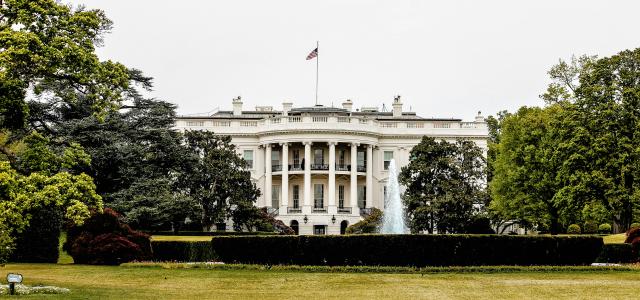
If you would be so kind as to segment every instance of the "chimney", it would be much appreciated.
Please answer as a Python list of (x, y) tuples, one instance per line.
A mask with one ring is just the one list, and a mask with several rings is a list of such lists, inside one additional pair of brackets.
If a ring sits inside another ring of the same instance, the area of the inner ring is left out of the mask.
[(282, 103), (283, 107), (282, 112), (283, 116), (287, 116), (292, 107), (293, 104), (290, 102), (284, 102)]
[(476, 117), (475, 118), (475, 122), (477, 123), (481, 123), (485, 122), (485, 118), (482, 116), (481, 111), (478, 111), (478, 113)]
[(234, 116), (238, 116), (242, 114), (242, 103), (241, 98), (239, 95), (238, 97), (233, 99), (232, 104), (233, 102), (233, 114)]
[(394, 98), (393, 107), (393, 116), (394, 118), (398, 118), (402, 116), (402, 103), (400, 99), (400, 97), (399, 95)]
[(353, 104), (351, 100), (350, 99), (346, 100), (346, 101), (342, 103), (342, 107), (348, 111), (349, 112), (353, 111), (352, 110)]

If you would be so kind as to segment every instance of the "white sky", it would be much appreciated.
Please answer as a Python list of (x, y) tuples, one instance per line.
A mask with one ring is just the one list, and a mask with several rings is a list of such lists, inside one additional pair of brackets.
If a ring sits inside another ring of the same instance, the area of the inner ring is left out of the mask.
[(285, 99), (294, 102), (294, 107), (314, 105), (316, 62), (304, 59), (320, 40), (320, 104), (340, 106), (343, 100), (352, 98), (355, 107), (390, 105), (394, 95), (401, 94), (406, 110), (411, 109), (424, 117), (459, 117), (470, 121), (480, 109), (485, 116), (504, 109), (512, 111), (523, 105), (543, 105), (538, 95), (543, 93), (548, 82), (546, 71), (560, 59), (583, 54), (607, 56), (640, 46), (640, 1), (543, 0), (517, 1), (419, 1), (397, 0), (392, 1), (300, 0), (278, 1), (251, 0), (221, 1), (111, 0), (75, 0), (70, 2), (104, 10), (114, 22), (114, 29), (98, 52), (102, 58), (115, 60), (144, 71), (146, 75), (154, 77), (155, 88), (151, 95), (178, 104), (180, 114), (201, 113), (218, 108), (230, 111), (232, 98), (241, 94), (246, 110), (259, 105), (271, 105), (278, 110)]

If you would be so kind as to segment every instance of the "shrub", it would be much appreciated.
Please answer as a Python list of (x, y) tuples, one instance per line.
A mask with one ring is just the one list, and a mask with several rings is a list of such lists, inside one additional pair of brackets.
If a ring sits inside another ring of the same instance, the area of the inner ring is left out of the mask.
[(310, 265), (340, 265), (423, 266), (511, 265), (590, 265), (598, 256), (603, 245), (602, 238), (591, 236), (517, 236), (495, 235), (344, 235), (342, 236), (273, 236), (213, 237), (212, 246), (217, 256), (226, 263), (281, 264)]
[(356, 234), (373, 233), (377, 233), (382, 220), (382, 215), (383, 215), (382, 211), (376, 208), (372, 208), (371, 213), (362, 220), (350, 226), (346, 230), (346, 234)]
[(30, 263), (56, 263), (59, 255), (59, 237), (61, 232), (62, 214), (60, 210), (53, 207), (46, 208), (46, 207), (30, 212), (31, 219), (27, 228), (16, 236), (15, 241), (15, 247), (9, 260), (13, 262)]
[(581, 229), (579, 225), (575, 224), (571, 224), (568, 228), (567, 230), (567, 234), (579, 234), (581, 233)]
[(206, 241), (152, 241), (153, 259), (155, 261), (166, 261), (189, 262), (203, 262), (212, 261), (216, 258), (210, 242)]
[(629, 229), (631, 229), (635, 228), (640, 227), (640, 223), (635, 223), (635, 222), (631, 224)]
[(143, 260), (151, 258), (151, 249), (149, 236), (141, 232), (132, 230), (128, 225), (121, 223), (119, 216), (115, 211), (107, 208), (101, 213), (95, 213), (81, 226), (70, 227), (67, 232), (67, 241), (64, 245), (64, 249), (73, 257), (74, 263), (83, 264), (117, 265), (118, 264), (135, 260)]
[(592, 221), (586, 221), (583, 225), (583, 232), (587, 234), (594, 234), (598, 232), (598, 226), (596, 222)]
[(608, 234), (612, 232), (612, 228), (611, 225), (604, 223), (606, 224), (600, 224), (598, 227), (598, 232), (601, 234)]
[(14, 247), (14, 242), (9, 234), (8, 229), (6, 224), (0, 223), (0, 266), (6, 263), (12, 252)]
[(603, 244), (602, 250), (600, 254), (596, 260), (596, 262), (601, 263), (629, 263), (635, 261), (632, 249), (632, 245), (622, 243), (624, 244)]
[(638, 258), (640, 254), (640, 227), (630, 228), (626, 233), (626, 236), (625, 243), (631, 244), (632, 246), (633, 253), (634, 257)]

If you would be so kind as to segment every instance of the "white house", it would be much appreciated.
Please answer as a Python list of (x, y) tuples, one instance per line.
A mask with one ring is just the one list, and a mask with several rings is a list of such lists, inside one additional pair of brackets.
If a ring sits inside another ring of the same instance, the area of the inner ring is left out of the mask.
[(471, 140), (486, 151), (488, 131), (484, 118), (479, 113), (472, 122), (464, 122), (460, 119), (432, 118), (423, 118), (412, 112), (403, 111), (403, 105), (399, 97), (394, 100), (391, 112), (380, 111), (376, 108), (364, 107), (354, 110), (352, 101), (346, 100), (340, 108), (320, 106), (294, 108), (291, 102), (284, 102), (280, 111), (268, 106), (259, 106), (252, 110), (243, 110), (241, 98), (233, 99), (233, 111), (220, 111), (210, 116), (202, 117), (184, 116), (177, 118), (176, 127), (181, 130), (209, 130), (221, 135), (230, 135), (241, 156), (248, 162), (253, 179), (262, 192), (262, 196), (257, 200), (257, 207), (268, 207), (279, 219), (301, 234), (343, 234), (348, 225), (359, 222), (372, 206), (383, 210), (388, 174), (387, 167), (394, 158), (399, 169), (409, 163), (409, 152), (425, 135), (450, 141), (460, 138)]

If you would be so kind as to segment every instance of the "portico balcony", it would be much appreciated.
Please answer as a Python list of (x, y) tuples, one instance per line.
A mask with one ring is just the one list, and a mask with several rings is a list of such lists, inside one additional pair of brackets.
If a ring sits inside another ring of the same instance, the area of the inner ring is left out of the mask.
[(302, 208), (298, 207), (288, 207), (287, 210), (288, 214), (301, 213), (302, 213)]
[(329, 165), (327, 164), (312, 164), (311, 166), (311, 170), (329, 170)]
[(272, 165), (272, 171), (274, 172), (278, 172), (282, 171), (282, 165)]
[(327, 208), (325, 207), (313, 207), (312, 212), (315, 213), (327, 213)]
[(352, 208), (350, 207), (339, 207), (337, 210), (338, 214), (351, 214), (352, 210)]

